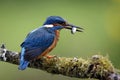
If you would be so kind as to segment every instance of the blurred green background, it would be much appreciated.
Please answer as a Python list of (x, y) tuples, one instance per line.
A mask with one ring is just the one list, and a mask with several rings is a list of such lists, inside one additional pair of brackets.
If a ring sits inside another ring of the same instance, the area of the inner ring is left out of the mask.
[[(109, 55), (109, 57), (111, 61), (116, 68), (120, 69), (120, 17), (120, 0), (0, 0), (0, 44), (5, 43), (8, 49), (15, 51), (20, 51), (20, 45), (24, 39), (28, 32), (42, 25), (46, 18), (47, 17), (52, 15), (56, 15), (60, 16), (64, 18), (70, 23), (72, 23), (76, 25), (81, 26), (85, 29), (83, 33), (77, 33), (73, 35), (71, 34), (69, 30), (62, 30), (61, 33), (59, 42), (56, 47), (50, 54), (61, 56), (72, 57), (79, 57), (88, 58), (94, 54)], [(46, 72), (40, 70), (30, 69), (29, 68), (24, 71), (18, 71), (17, 68), (19, 66), (13, 65), (8, 63), (0, 62), (0, 80), (62, 80), (80, 80), (76, 78), (71, 78), (59, 75), (53, 75)]]

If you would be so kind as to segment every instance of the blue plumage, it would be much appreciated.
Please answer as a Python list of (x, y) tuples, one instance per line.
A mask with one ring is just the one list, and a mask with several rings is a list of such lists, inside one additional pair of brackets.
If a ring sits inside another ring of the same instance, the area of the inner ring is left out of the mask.
[(59, 24), (67, 22), (64, 20), (64, 19), (58, 16), (51, 16), (47, 18), (47, 19), (43, 25), (50, 24), (59, 23)]
[[(23, 70), (26, 69), (29, 64), (29, 61), (39, 57), (39, 56), (43, 55), (43, 56), (50, 52), (56, 45), (56, 44), (58, 40), (59, 34), (59, 30), (64, 29), (62, 28), (71, 29), (73, 25), (68, 24), (64, 19), (58, 16), (51, 16), (49, 17), (48, 17), (44, 24), (43, 25), (43, 26), (30, 32), (27, 36), (23, 43), (21, 45), (22, 49), (21, 50), (20, 61), (19, 70)], [(71, 26), (71, 28), (69, 27), (65, 27), (67, 26)]]
[(39, 28), (33, 32), (29, 33), (25, 40), (21, 45), (21, 47), (25, 47), (26, 51), (25, 52), (25, 56), (24, 54), (25, 59), (29, 61), (30, 60), (31, 60), (37, 56), (41, 54), (39, 53), (41, 53), (46, 49), (53, 43), (55, 36), (55, 34), (47, 31), (50, 30), (44, 27), (41, 28)]
[[(22, 49), (21, 51), (20, 62), (19, 70), (23, 70), (27, 68), (28, 65), (30, 60), (32, 60), (36, 58), (40, 55), (51, 46), (54, 41), (55, 37), (56, 37), (55, 32), (55, 31), (63, 28), (63, 26), (55, 26), (52, 24), (56, 23), (60, 22), (60, 23), (65, 21), (60, 17), (58, 16), (50, 16), (50, 18), (49, 16), (45, 22), (42, 27), (34, 30), (29, 33), (24, 41), (21, 45)], [(52, 27), (48, 27), (44, 25), (52, 25)]]
[(22, 70), (23, 70), (28, 66), (29, 62), (29, 61), (24, 60), (25, 48), (23, 47), (21, 51), (21, 56), (19, 69)]
[(53, 43), (55, 36), (55, 30), (57, 29), (61, 29), (63, 27), (59, 26), (56, 26), (56, 28), (55, 27), (53, 28), (47, 28), (43, 26), (42, 27), (30, 32), (27, 36), (25, 40), (21, 45), (22, 49), (21, 54), (20, 64), (19, 68), (20, 70), (24, 70), (28, 65), (30, 60), (35, 59), (37, 57), (43, 53), (41, 52), (43, 52)]

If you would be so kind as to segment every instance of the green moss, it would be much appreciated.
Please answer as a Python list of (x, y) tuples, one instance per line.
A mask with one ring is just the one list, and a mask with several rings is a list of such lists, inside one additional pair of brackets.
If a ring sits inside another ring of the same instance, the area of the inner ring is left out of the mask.
[[(40, 64), (42, 65), (38, 67), (41, 68), (39, 69), (45, 70), (50, 73), (56, 74), (60, 74), (72, 77), (85, 78), (90, 78), (105, 79), (110, 73), (114, 73), (114, 71), (115, 73), (114, 68), (112, 64), (109, 60), (108, 57), (104, 57), (101, 55), (93, 55), (95, 56), (91, 56), (93, 57), (88, 59), (79, 58), (73, 57), (75, 58), (59, 57), (55, 56), (55, 57), (48, 59), (50, 58), (44, 57), (38, 60), (38, 61), (42, 62)], [(33, 61), (35, 62), (31, 62), (31, 64), (35, 64), (31, 66), (28, 67), (36, 66), (35, 65), (36, 62), (36, 64), (39, 62)]]
[[(94, 78), (102, 80), (108, 80), (108, 78), (113, 78), (118, 77), (119, 79), (119, 75), (117, 75), (113, 66), (111, 62), (108, 58), (109, 57), (104, 57), (101, 55), (93, 55), (92, 57), (88, 59), (78, 58), (74, 57), (74, 58), (63, 57), (59, 57), (55, 56), (51, 58), (45, 57), (46, 56), (39, 58), (41, 59), (38, 59), (30, 61), (29, 67), (32, 68), (40, 69), (46, 71), (50, 73), (56, 74), (60, 74), (71, 77), (84, 78)], [(7, 51), (6, 56), (5, 54), (6, 59), (7, 60), (5, 61), (13, 64), (17, 64), (18, 66), (19, 62), (19, 54), (17, 52)], [(2, 56), (1, 55), (0, 59), (3, 61), (4, 61)], [(2, 47), (1, 50), (2, 52)], [(2, 53), (0, 54), (2, 55)]]

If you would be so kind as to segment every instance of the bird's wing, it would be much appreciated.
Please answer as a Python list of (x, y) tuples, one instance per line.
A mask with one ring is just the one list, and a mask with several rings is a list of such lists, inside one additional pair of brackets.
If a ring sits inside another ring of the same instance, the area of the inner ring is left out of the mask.
[(45, 29), (38, 29), (33, 32), (29, 33), (29, 36), (28, 34), (25, 40), (21, 45), (21, 47), (24, 47), (25, 48), (24, 59), (29, 61), (30, 60), (31, 60), (39, 56), (40, 55), (53, 43), (55, 35), (47, 32)]

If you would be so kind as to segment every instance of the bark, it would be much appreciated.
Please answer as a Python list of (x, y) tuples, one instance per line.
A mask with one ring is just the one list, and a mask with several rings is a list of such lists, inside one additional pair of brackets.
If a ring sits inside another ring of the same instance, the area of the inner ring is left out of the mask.
[[(120, 76), (116, 71), (115, 73), (114, 67), (111, 62), (108, 58), (109, 57), (104, 57), (101, 55), (93, 55), (92, 57), (88, 59), (78, 58), (74, 57), (74, 58), (61, 57), (55, 56), (52, 58), (42, 57), (39, 59), (37, 59), (30, 61), (30, 63), (28, 67), (42, 70), (46, 71), (53, 74), (59, 74), (71, 77), (84, 78), (93, 78), (101, 80), (120, 80)], [(19, 63), (20, 53), (8, 50), (8, 48), (7, 50), (3, 44), (0, 49), (0, 60), (6, 62), (13, 64), (19, 65)]]

